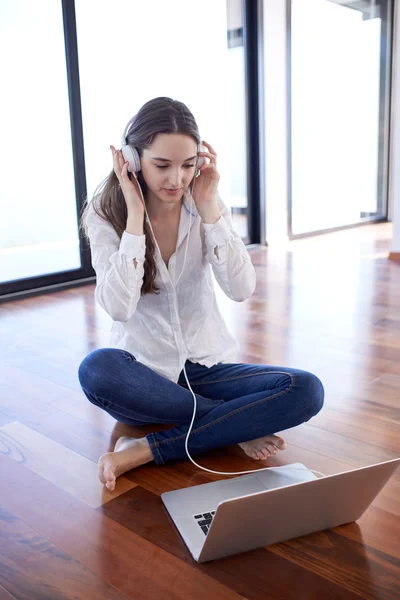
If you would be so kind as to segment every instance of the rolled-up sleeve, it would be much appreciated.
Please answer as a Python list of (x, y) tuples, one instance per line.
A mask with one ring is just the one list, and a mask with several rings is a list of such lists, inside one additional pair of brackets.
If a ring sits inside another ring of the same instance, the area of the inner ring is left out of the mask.
[(203, 223), (205, 233), (206, 255), (212, 267), (214, 275), (218, 283), (227, 296), (236, 302), (244, 301), (252, 295), (256, 286), (256, 273), (249, 254), (245, 245), (238, 233), (234, 230), (229, 210), (218, 195), (218, 205), (221, 215), (220, 219), (214, 224)]
[(96, 281), (95, 298), (100, 305), (110, 316), (113, 320), (126, 322), (133, 314), (139, 301), (143, 282), (145, 253), (145, 235), (139, 236), (124, 231), (121, 239), (110, 223), (97, 214), (91, 204), (89, 208), (86, 221), (90, 243), (92, 266), (96, 273)]

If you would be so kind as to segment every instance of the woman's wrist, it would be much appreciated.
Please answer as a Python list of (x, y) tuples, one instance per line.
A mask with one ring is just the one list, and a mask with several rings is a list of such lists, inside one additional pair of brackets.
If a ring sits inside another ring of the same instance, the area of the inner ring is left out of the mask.
[(220, 211), (217, 205), (216, 201), (210, 202), (205, 205), (196, 207), (198, 211), (202, 220), (206, 224), (214, 224), (220, 219), (221, 215)]
[(127, 222), (126, 225), (126, 229), (127, 233), (133, 234), (139, 236), (144, 235), (143, 223), (144, 219), (144, 215), (138, 214), (136, 215), (132, 214), (128, 214)]

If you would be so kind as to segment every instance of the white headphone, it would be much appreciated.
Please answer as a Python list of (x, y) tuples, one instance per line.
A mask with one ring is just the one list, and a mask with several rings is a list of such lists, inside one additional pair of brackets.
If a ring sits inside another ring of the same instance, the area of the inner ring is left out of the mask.
[[(121, 140), (121, 150), (124, 158), (128, 163), (128, 170), (134, 174), (141, 170), (140, 156), (136, 148), (128, 144), (126, 140), (126, 135), (131, 124), (135, 117), (133, 117), (128, 123), (125, 128)], [(196, 164), (196, 178), (199, 174), (199, 168), (203, 165), (205, 161), (204, 157), (198, 157)], [(197, 147), (197, 152), (207, 152), (206, 148), (199, 143)]]

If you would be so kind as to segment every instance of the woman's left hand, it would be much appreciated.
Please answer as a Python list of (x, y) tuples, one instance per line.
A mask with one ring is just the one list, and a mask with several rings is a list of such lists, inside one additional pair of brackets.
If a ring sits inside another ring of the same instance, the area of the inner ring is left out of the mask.
[(196, 205), (197, 210), (204, 223), (214, 223), (218, 221), (221, 215), (217, 203), (217, 189), (220, 176), (216, 168), (217, 158), (217, 154), (210, 144), (204, 141), (200, 142), (208, 149), (208, 152), (198, 152), (199, 157), (206, 157), (211, 161), (207, 164), (206, 162), (200, 167), (200, 174), (196, 179), (194, 185), (193, 197)]

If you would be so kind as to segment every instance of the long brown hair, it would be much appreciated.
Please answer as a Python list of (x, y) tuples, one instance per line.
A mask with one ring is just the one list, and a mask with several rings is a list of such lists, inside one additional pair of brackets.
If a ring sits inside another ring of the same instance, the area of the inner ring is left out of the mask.
[[(191, 135), (199, 145), (201, 140), (197, 124), (194, 117), (185, 104), (167, 97), (159, 97), (151, 100), (143, 105), (133, 119), (126, 136), (126, 143), (136, 148), (140, 156), (152, 143), (156, 135), (160, 133), (170, 134), (175, 133)], [(112, 225), (120, 238), (126, 228), (127, 216), (127, 206), (114, 169), (109, 174), (99, 185), (94, 192), (92, 200), (96, 197), (96, 202), (93, 202), (94, 211)], [(145, 218), (144, 223), (144, 232), (146, 239), (146, 247), (143, 284), (141, 290), (141, 294), (156, 293), (160, 290), (155, 283), (157, 271), (155, 256), (155, 246), (148, 223)], [(86, 198), (80, 218), (80, 226), (90, 245), (86, 221), (86, 217), (90, 205)], [(138, 171), (138, 179), (146, 201), (147, 186), (141, 171)], [(129, 178), (133, 177), (129, 172)]]

